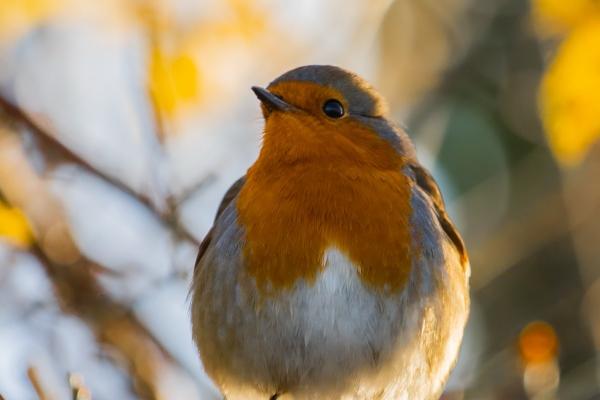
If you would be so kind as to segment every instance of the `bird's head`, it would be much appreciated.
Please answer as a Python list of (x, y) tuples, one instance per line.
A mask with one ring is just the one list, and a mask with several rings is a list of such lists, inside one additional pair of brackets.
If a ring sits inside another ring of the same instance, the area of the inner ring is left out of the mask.
[(295, 163), (303, 161), (327, 160), (334, 163), (372, 164), (382, 167), (397, 167), (400, 158), (412, 157), (412, 146), (405, 133), (388, 121), (387, 103), (366, 81), (352, 73), (337, 67), (322, 65), (310, 65), (291, 70), (274, 80), (267, 88), (253, 87), (252, 89), (260, 101), (265, 121), (263, 148), (261, 156), (283, 163)]

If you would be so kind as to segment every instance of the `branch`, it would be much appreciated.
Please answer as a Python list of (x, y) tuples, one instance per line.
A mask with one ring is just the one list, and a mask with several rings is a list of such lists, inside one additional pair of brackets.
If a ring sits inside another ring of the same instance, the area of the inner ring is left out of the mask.
[(152, 203), (146, 195), (136, 192), (119, 179), (111, 176), (100, 170), (74, 152), (58, 140), (52, 134), (48, 132), (35, 122), (20, 108), (5, 98), (4, 96), (0, 95), (0, 108), (13, 124), (19, 125), (34, 133), (38, 140), (45, 146), (51, 148), (59, 154), (64, 162), (76, 164), (99, 177), (113, 186), (137, 199), (147, 207), (152, 207)]
[(160, 377), (161, 369), (167, 364), (174, 362), (162, 347), (127, 308), (109, 298), (98, 284), (91, 272), (94, 268), (93, 263), (83, 257), (74, 264), (62, 265), (52, 261), (38, 245), (33, 245), (31, 251), (40, 262), (53, 285), (54, 291), (63, 311), (77, 316), (91, 328), (99, 342), (108, 346), (119, 354), (118, 360), (124, 360), (138, 390), (143, 398), (160, 399), (156, 383)]
[(70, 385), (72, 396), (72, 400), (91, 400), (91, 394), (89, 390), (85, 385), (83, 377), (78, 374), (74, 373), (70, 373), (68, 377), (69, 387)]
[[(51, 396), (47, 395), (45, 390), (42, 385), (40, 381), (38, 373), (36, 368), (30, 365), (27, 370), (27, 375), (39, 399), (40, 400), (51, 400)], [(3, 400), (2, 396), (0, 394), (0, 400)]]
[(167, 389), (169, 376), (177, 375), (183, 379), (179, 382), (195, 389), (193, 381), (127, 307), (109, 297), (96, 279), (95, 271), (103, 268), (79, 252), (69, 229), (61, 205), (48, 188), (47, 182), (38, 175), (27, 156), (21, 149), (20, 141), (15, 136), (0, 129), (0, 187), (8, 202), (24, 211), (33, 227), (39, 242), (32, 244), (29, 250), (39, 261), (53, 286), (55, 296), (63, 311), (76, 316), (86, 323), (95, 336), (98, 342), (110, 348), (116, 361), (124, 362), (141, 398), (160, 399), (168, 397)]
[(57, 152), (61, 157), (61, 162), (69, 162), (75, 164), (103, 180), (127, 195), (153, 214), (166, 226), (171, 230), (179, 237), (196, 245), (199, 246), (201, 242), (178, 220), (176, 207), (170, 207), (166, 210), (162, 209), (156, 205), (144, 194), (136, 192), (123, 182), (111, 176), (100, 170), (74, 152), (58, 140), (51, 134), (30, 118), (24, 111), (0, 94), (0, 109), (12, 124), (22, 127), (33, 133), (36, 137), (45, 147)]
[(216, 178), (215, 174), (211, 173), (209, 174), (187, 188), (178, 196), (176, 200), (174, 200), (173, 207), (178, 208), (182, 204), (186, 202), (207, 185), (214, 181)]

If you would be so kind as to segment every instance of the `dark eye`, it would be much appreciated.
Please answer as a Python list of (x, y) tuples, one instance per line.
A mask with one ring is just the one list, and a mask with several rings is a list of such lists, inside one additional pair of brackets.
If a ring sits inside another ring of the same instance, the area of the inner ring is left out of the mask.
[(336, 118), (340, 118), (345, 115), (344, 114), (344, 109), (342, 104), (337, 100), (333, 99), (329, 99), (324, 103), (323, 107), (323, 111), (328, 117), (338, 119)]

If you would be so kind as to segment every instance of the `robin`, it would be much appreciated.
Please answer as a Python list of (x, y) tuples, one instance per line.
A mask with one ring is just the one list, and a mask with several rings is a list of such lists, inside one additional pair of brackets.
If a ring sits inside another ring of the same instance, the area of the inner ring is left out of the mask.
[(228, 400), (271, 399), (438, 399), (457, 357), (469, 308), (468, 283), (470, 268), (464, 243), (446, 212), (440, 190), (429, 172), (419, 164), (408, 135), (389, 120), (385, 101), (369, 84), (355, 74), (334, 66), (310, 65), (291, 70), (273, 81), (267, 88), (251, 88), (260, 101), (265, 123), (263, 141), (258, 159), (224, 195), (212, 227), (201, 244), (191, 288), (193, 335), (206, 371)]

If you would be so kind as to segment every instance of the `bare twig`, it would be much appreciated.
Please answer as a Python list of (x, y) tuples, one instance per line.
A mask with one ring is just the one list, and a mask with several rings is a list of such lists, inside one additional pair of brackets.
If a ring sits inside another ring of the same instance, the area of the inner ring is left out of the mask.
[[(141, 19), (148, 40), (147, 53), (151, 59), (147, 61), (148, 65), (154, 62), (154, 57), (162, 51), (161, 47), (159, 30), (157, 20), (156, 9), (155, 11), (156, 4), (150, 2), (141, 4), (136, 3), (134, 7), (138, 7), (138, 14), (146, 17)], [(151, 82), (147, 82), (146, 91), (151, 107), (155, 128), (155, 136), (162, 149), (164, 145), (167, 134), (168, 127), (167, 126), (168, 120), (160, 109), (159, 100), (156, 93), (152, 89)], [(191, 194), (187, 192), (177, 198), (171, 193), (167, 196), (166, 203), (167, 210), (173, 214), (176, 214), (177, 208), (189, 198)]]
[(148, 197), (133, 190), (123, 182), (117, 178), (109, 175), (97, 168), (63, 144), (51, 134), (34, 121), (20, 108), (5, 98), (4, 96), (0, 95), (0, 108), (8, 118), (12, 120), (12, 123), (20, 125), (36, 135), (36, 137), (41, 143), (57, 152), (64, 162), (76, 164), (104, 180), (108, 182), (113, 186), (137, 199), (147, 207), (153, 207)]
[(74, 373), (70, 373), (68, 377), (68, 381), (71, 388), (72, 396), (72, 400), (92, 400), (91, 392), (89, 390), (86, 386), (83, 378), (81, 375)]
[(103, 172), (79, 156), (58, 140), (51, 134), (30, 118), (25, 112), (1, 95), (0, 96), (0, 109), (11, 123), (25, 128), (34, 134), (45, 148), (49, 148), (57, 152), (61, 155), (61, 160), (65, 162), (70, 162), (75, 164), (105, 181), (129, 196), (157, 217), (164, 225), (169, 227), (177, 236), (194, 244), (199, 246), (200, 242), (179, 220), (177, 216), (177, 209), (170, 207), (166, 210), (160, 209), (145, 195), (135, 191), (121, 181)]
[[(141, 398), (150, 399), (160, 399), (166, 396), (163, 377), (167, 373), (178, 373), (193, 388), (192, 380), (162, 346), (127, 307), (109, 297), (97, 281), (94, 271), (101, 267), (80, 253), (65, 222), (66, 218), (60, 204), (48, 189), (45, 181), (39, 177), (24, 152), (19, 152), (20, 146), (16, 136), (4, 132), (0, 137), (0, 189), (4, 192), (8, 202), (22, 209), (28, 216), (40, 243), (33, 243), (29, 250), (39, 261), (53, 285), (55, 295), (63, 311), (75, 315), (90, 327), (98, 342), (111, 349), (115, 359), (125, 365), (135, 383), (135, 387)], [(54, 240), (48, 241), (49, 235)], [(57, 235), (57, 225), (60, 230)]]
[[(27, 370), (27, 374), (28, 378), (32, 385), (39, 399), (40, 400), (51, 400), (51, 396), (48, 395), (43, 387), (43, 385), (41, 384), (37, 370), (34, 366), (29, 366)], [(2, 400), (2, 396), (0, 396), (0, 400)]]
[[(39, 246), (33, 245), (31, 252), (37, 257), (53, 284), (55, 293), (64, 311), (78, 316), (89, 326), (96, 335), (98, 341), (108, 346), (118, 355), (117, 359), (125, 362), (128, 370), (136, 383), (135, 387), (142, 398), (157, 399), (161, 398), (159, 381), (161, 372), (164, 368), (175, 364), (174, 360), (125, 306), (112, 300), (106, 295), (98, 284), (92, 272), (94, 268), (89, 265), (94, 263), (82, 257), (78, 262), (70, 265), (62, 265), (51, 260)], [(46, 397), (40, 397), (40, 400), (50, 400)], [(81, 388), (77, 388), (77, 393), (81, 392)], [(77, 397), (78, 400), (86, 397)]]
[(186, 202), (207, 185), (214, 181), (217, 177), (211, 173), (201, 179), (200, 180), (184, 190), (177, 198), (174, 202), (173, 206), (175, 209), (177, 208)]

